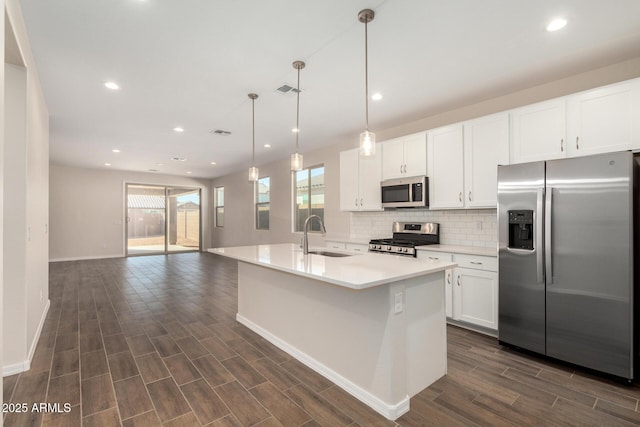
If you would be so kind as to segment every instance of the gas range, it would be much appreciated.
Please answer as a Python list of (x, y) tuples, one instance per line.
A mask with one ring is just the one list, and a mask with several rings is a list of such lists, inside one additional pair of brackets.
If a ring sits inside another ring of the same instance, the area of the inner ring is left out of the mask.
[(435, 244), (439, 244), (439, 224), (435, 223), (421, 223), (393, 222), (393, 238), (373, 239), (369, 242), (369, 252), (376, 252), (416, 257), (416, 246)]

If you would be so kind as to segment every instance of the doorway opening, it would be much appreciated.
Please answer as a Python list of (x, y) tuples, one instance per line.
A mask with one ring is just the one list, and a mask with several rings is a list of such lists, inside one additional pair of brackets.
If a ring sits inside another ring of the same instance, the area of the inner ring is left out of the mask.
[(174, 187), (139, 184), (126, 184), (126, 225), (125, 230), (127, 243), (125, 255), (129, 256), (201, 251), (201, 190), (197, 188)]

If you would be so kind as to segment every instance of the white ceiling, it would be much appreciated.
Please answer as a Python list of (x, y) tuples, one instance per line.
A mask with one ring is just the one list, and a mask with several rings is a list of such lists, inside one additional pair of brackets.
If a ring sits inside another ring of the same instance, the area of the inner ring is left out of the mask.
[[(94, 168), (106, 168), (142, 171), (156, 169), (163, 173), (211, 178), (249, 167), (251, 160), (251, 103), (246, 94), (256, 91), (256, 165), (289, 156), (294, 149), (295, 97), (274, 91), (284, 83), (296, 86), (296, 74), (291, 61), (304, 60), (308, 65), (301, 73), (300, 145), (302, 153), (349, 138), (356, 140), (364, 125), (364, 25), (356, 19), (359, 9), (374, 8), (377, 17), (369, 25), (369, 60), (370, 92), (382, 91), (384, 100), (370, 103), (370, 129), (374, 132), (464, 105), (634, 57), (640, 56), (640, 1), (636, 0), (366, 0), (121, 0), (99, 1), (75, 0), (20, 0), (50, 115), (51, 162)], [(560, 15), (569, 21), (567, 27), (553, 34), (544, 30), (547, 22)], [(122, 89), (111, 92), (102, 85), (113, 79)], [(230, 137), (210, 134), (213, 129), (230, 130)], [(176, 125), (186, 130), (179, 134), (172, 130)], [(170, 160), (174, 157), (186, 158), (184, 162)]]

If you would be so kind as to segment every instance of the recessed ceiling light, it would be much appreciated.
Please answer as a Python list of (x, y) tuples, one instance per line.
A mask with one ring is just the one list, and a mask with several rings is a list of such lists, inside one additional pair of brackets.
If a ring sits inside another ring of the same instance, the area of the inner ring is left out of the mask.
[(176, 132), (184, 132), (184, 129), (181, 127), (175, 127), (172, 129)]
[(157, 163), (157, 166), (164, 166), (164, 163)]
[(547, 25), (546, 30), (550, 32), (553, 32), (561, 29), (565, 27), (567, 23), (567, 20), (562, 18), (558, 18), (553, 20)]
[(264, 144), (264, 148), (271, 148), (271, 144)]
[(291, 131), (295, 133), (299, 132), (299, 129), (297, 128), (292, 128)]
[(218, 163), (215, 162), (211, 162), (211, 165), (215, 165)]
[(382, 99), (383, 97), (384, 96), (380, 93), (374, 93), (371, 97), (372, 100), (377, 101)]
[(119, 85), (117, 83), (110, 81), (104, 84), (106, 88), (110, 89), (111, 90), (116, 90), (120, 89)]
[(192, 174), (192, 172), (191, 171), (187, 171), (187, 174)]
[(104, 166), (111, 166), (111, 164), (109, 163), (104, 163)]
[(122, 151), (118, 149), (113, 149), (112, 152), (115, 153), (119, 153)]

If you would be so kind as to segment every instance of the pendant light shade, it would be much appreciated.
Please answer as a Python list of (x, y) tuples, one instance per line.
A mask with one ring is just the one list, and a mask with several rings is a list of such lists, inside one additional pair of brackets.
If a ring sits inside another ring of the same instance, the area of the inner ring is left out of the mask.
[(300, 70), (304, 68), (306, 64), (302, 61), (294, 61), (292, 65), (297, 71), (298, 80), (297, 81), (297, 97), (296, 118), (295, 139), (296, 137), (295, 152), (291, 156), (291, 162), (290, 167), (291, 171), (298, 171), (302, 170), (303, 166), (303, 156), (299, 152), (299, 137), (300, 129), (299, 125), (300, 101)]
[(369, 131), (369, 125), (368, 120), (369, 116), (368, 105), (369, 101), (368, 88), (368, 35), (367, 26), (374, 18), (375, 14), (373, 10), (369, 9), (363, 9), (358, 14), (358, 20), (365, 24), (365, 112), (366, 128), (364, 132), (360, 134), (359, 152), (361, 157), (371, 157), (376, 155), (375, 133)]
[(259, 170), (257, 167), (253, 166), (252, 165), (249, 169), (248, 176), (248, 181), (250, 182), (254, 182), (258, 181), (259, 175)]
[(255, 101), (258, 97), (258, 95), (254, 93), (247, 94), (252, 101), (252, 165), (249, 169), (248, 176), (248, 182), (254, 182), (258, 181), (259, 175), (259, 171), (257, 167), (255, 167)]

